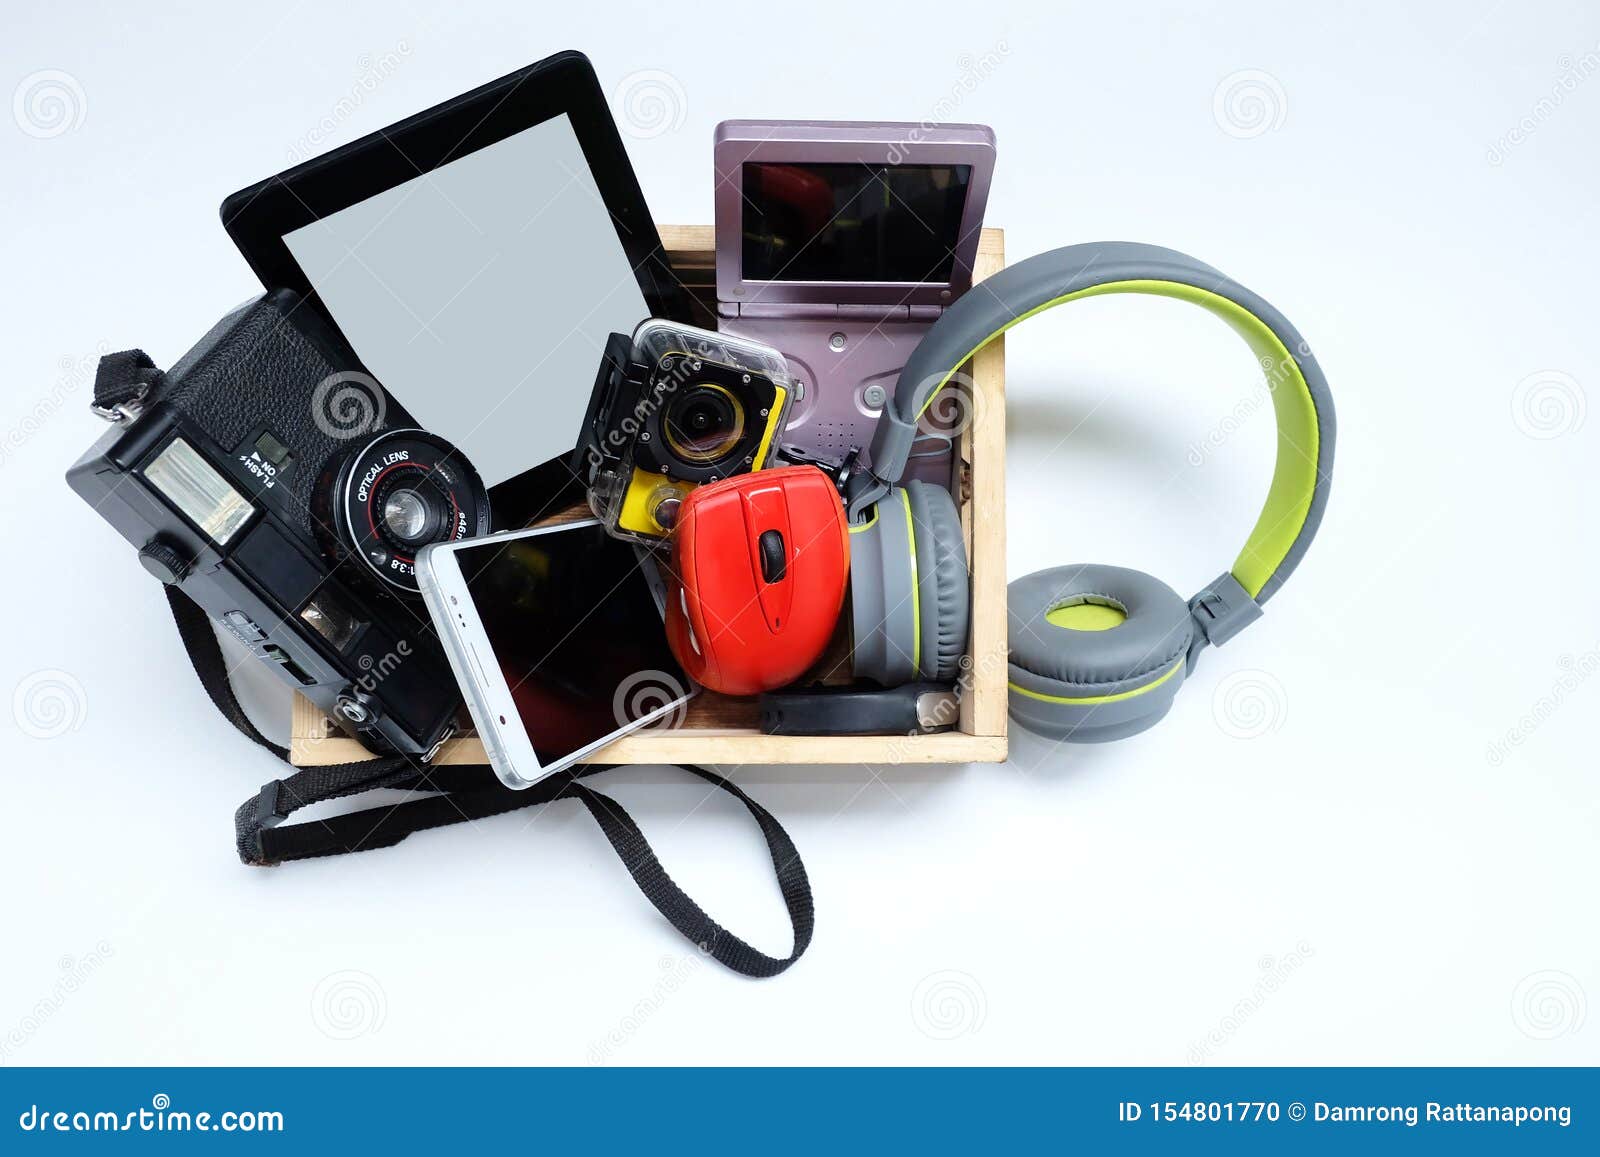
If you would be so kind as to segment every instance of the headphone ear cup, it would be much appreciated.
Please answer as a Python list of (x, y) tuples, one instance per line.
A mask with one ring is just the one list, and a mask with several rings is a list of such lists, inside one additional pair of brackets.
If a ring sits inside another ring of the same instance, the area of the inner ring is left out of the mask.
[(951, 494), (934, 484), (914, 482), (890, 490), (875, 506), (866, 523), (850, 527), (852, 659), (854, 674), (892, 688), (917, 680), (953, 682), (966, 646), (970, 613), (970, 585), (959, 513)]
[(970, 606), (970, 580), (959, 511), (949, 491), (928, 482), (912, 481), (905, 487), (917, 564), (916, 582), (919, 637), (915, 655), (921, 679), (948, 684), (956, 679), (967, 642)]
[(1122, 738), (1147, 729), (1166, 715), (1184, 678), (1194, 629), (1187, 602), (1163, 582), (1136, 570), (1100, 565), (1075, 565), (1037, 572), (1015, 581), (1008, 586), (1009, 708), (1012, 719), (1041, 735), (1076, 742), (1100, 742)]
[(864, 523), (850, 526), (850, 595), (852, 666), (854, 675), (892, 688), (916, 679), (914, 656), (918, 627), (911, 591), (914, 559), (909, 512), (900, 490), (895, 488), (875, 504)]

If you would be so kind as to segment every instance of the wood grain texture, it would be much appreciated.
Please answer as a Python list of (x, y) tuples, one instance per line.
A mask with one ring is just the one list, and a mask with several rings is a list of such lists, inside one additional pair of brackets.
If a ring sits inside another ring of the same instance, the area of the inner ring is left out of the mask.
[(714, 270), (714, 244), (713, 227), (708, 225), (668, 225), (658, 228), (670, 264), (686, 283), (694, 283), (703, 279), (698, 275)]
[[(648, 730), (623, 737), (592, 755), (587, 762), (640, 764), (694, 762), (731, 766), (746, 764), (954, 764), (1006, 760), (1005, 469), (1004, 349), (1000, 338), (978, 354), (969, 367), (977, 400), (957, 448), (962, 460), (962, 518), (973, 575), (973, 604), (970, 664), (963, 675), (964, 691), (958, 730), (933, 735), (829, 737), (760, 735), (755, 702), (703, 691), (691, 703), (680, 725), (669, 730)], [(300, 766), (318, 766), (373, 758), (367, 750), (332, 724), (309, 700), (295, 694), (291, 726), (291, 761)], [(710, 226), (668, 226), (659, 228), (669, 258), (684, 284), (704, 300), (711, 286), (714, 235)], [(991, 275), (1004, 266), (1003, 232), (998, 229), (984, 229), (975, 264), (975, 281)], [(838, 681), (847, 675), (848, 629), (842, 624), (826, 656), (810, 676)], [(474, 735), (466, 734), (447, 743), (435, 762), (455, 765), (485, 762), (483, 747)], [(554, 523), (588, 515), (576, 506), (545, 521)]]

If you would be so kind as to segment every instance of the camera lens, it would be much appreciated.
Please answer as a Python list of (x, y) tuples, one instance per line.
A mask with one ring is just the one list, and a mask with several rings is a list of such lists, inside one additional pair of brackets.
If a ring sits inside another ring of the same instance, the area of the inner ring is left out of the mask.
[(437, 505), (417, 489), (396, 488), (385, 497), (381, 511), (382, 527), (403, 543), (420, 545), (431, 541), (440, 521)]
[(745, 411), (738, 399), (726, 389), (716, 384), (700, 383), (689, 387), (669, 401), (661, 419), (668, 447), (682, 460), (692, 464), (708, 464), (724, 458), (740, 444), (745, 428)]
[(408, 592), (416, 590), (415, 561), (417, 552), (431, 543), (459, 540), (488, 532), (490, 519), (488, 496), (480, 478), (462, 455), (447, 441), (420, 430), (399, 430), (382, 434), (353, 454), (339, 471), (333, 496), (335, 529), (339, 551), (354, 553), (384, 582)]

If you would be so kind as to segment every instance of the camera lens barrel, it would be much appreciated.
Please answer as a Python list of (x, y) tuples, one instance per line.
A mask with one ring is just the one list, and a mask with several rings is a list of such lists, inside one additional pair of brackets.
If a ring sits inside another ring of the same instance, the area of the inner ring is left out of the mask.
[(662, 418), (663, 433), (672, 452), (683, 461), (697, 465), (708, 465), (723, 461), (739, 446), (746, 428), (744, 404), (728, 389), (714, 383), (695, 383), (679, 392), (669, 400)]
[(669, 353), (661, 358), (644, 389), (644, 397), (656, 404), (647, 407), (633, 448), (636, 464), (647, 472), (661, 474), (676, 481), (697, 484), (713, 481), (755, 468), (757, 455), (780, 408), (780, 394), (771, 377), (687, 354)]
[(385, 584), (409, 593), (417, 592), (415, 561), (418, 551), (431, 543), (460, 540), (489, 532), (490, 510), (487, 491), (474, 468), (450, 442), (423, 430), (404, 429), (382, 433), (351, 454), (335, 477), (333, 500), (334, 531), (340, 546)]

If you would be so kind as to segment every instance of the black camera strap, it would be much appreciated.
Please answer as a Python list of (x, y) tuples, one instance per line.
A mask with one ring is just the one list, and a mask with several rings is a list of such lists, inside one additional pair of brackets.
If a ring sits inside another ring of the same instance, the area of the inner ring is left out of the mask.
[[(302, 768), (269, 783), (235, 812), (237, 853), (246, 864), (261, 865), (391, 847), (412, 833), (566, 799), (576, 799), (587, 807), (645, 897), (679, 932), (721, 964), (744, 975), (760, 978), (781, 974), (805, 952), (813, 935), (814, 911), (808, 876), (793, 841), (772, 814), (732, 782), (696, 765), (679, 766), (738, 799), (754, 818), (766, 841), (793, 932), (793, 950), (785, 959), (766, 955), (719, 925), (671, 879), (633, 818), (614, 799), (578, 781), (612, 766), (593, 765), (551, 777), (521, 792), (504, 787), (487, 765), (433, 767), (396, 756), (330, 766)], [(288, 749), (268, 741), (247, 717), (229, 681), (227, 665), (208, 616), (177, 587), (165, 588), (182, 641), (203, 687), (224, 717), (248, 738), (287, 763)], [(423, 797), (296, 824), (282, 822), (304, 806), (382, 788), (429, 792)]]

